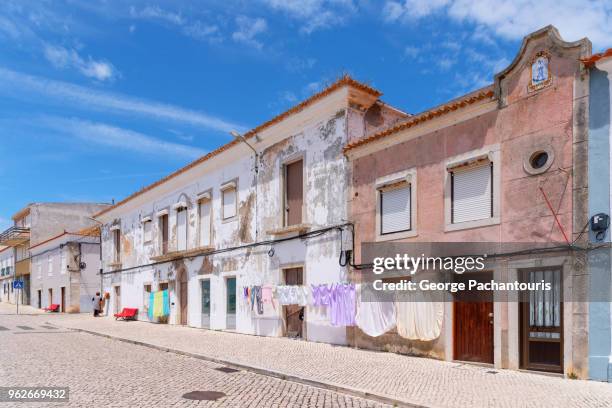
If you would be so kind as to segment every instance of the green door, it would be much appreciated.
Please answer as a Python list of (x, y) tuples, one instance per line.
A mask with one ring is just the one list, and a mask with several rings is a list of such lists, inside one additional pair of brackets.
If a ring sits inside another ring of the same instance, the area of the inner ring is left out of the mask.
[(201, 302), (202, 310), (201, 308), (202, 320), (202, 327), (206, 328), (210, 328), (210, 280), (201, 280)]
[(227, 301), (226, 308), (226, 329), (234, 330), (236, 327), (236, 278), (235, 277), (231, 278), (226, 278), (226, 297)]

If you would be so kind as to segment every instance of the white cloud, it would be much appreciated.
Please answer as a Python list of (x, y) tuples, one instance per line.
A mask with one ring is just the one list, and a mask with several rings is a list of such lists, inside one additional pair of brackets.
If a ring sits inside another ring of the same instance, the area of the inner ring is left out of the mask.
[(262, 18), (252, 18), (245, 16), (237, 16), (236, 21), (237, 29), (232, 35), (233, 40), (253, 47), (260, 50), (264, 45), (256, 39), (256, 36), (266, 31), (267, 29), (267, 22)]
[(596, 46), (609, 46), (612, 33), (612, 9), (608, 0), (593, 0), (586, 2), (582, 0), (404, 0), (403, 2), (395, 1), (387, 1), (384, 8), (384, 16), (387, 21), (414, 21), (420, 18), (435, 14), (445, 15), (456, 21), (475, 24), (479, 35), (484, 36), (483, 29), (501, 38), (513, 40), (517, 40), (530, 33), (549, 24), (555, 25), (567, 41), (575, 41), (587, 35)]
[(309, 34), (317, 30), (330, 28), (342, 24), (346, 21), (346, 17), (354, 13), (357, 9), (352, 0), (261, 0), (272, 9), (283, 12), (290, 17), (300, 21), (302, 24), (300, 31), (303, 33)]
[(146, 19), (159, 20), (172, 24), (177, 25), (183, 25), (185, 21), (183, 17), (178, 13), (171, 12), (161, 8), (158, 6), (147, 6), (141, 9), (137, 9), (134, 7), (130, 7), (130, 15), (134, 18)]
[(26, 97), (30, 99), (32, 93), (42, 95), (81, 108), (86, 108), (128, 114), (136, 114), (153, 118), (183, 123), (225, 132), (235, 129), (239, 131), (247, 131), (244, 127), (217, 117), (167, 104), (132, 97), (116, 93), (104, 92), (60, 81), (56, 81), (21, 73), (0, 67), (0, 93), (7, 93), (19, 97)]
[(411, 58), (417, 58), (420, 53), (420, 48), (413, 46), (406, 46), (404, 50), (404, 55)]
[(47, 60), (57, 68), (63, 69), (68, 68), (74, 68), (87, 77), (101, 81), (112, 80), (119, 74), (110, 62), (100, 60), (98, 61), (94, 60), (90, 57), (84, 59), (73, 49), (69, 49), (59, 46), (54, 46), (48, 44), (44, 46), (44, 54)]
[(183, 29), (183, 33), (195, 39), (200, 40), (205, 40), (213, 43), (217, 43), (222, 41), (223, 39), (218, 26), (213, 24), (211, 25), (203, 23), (199, 20), (192, 23), (185, 25)]
[(53, 117), (43, 119), (44, 123), (51, 128), (70, 135), (86, 142), (143, 154), (162, 156), (177, 156), (192, 160), (204, 155), (207, 151), (191, 146), (169, 142), (141, 133), (126, 129), (113, 126), (107, 124), (76, 119), (68, 119)]

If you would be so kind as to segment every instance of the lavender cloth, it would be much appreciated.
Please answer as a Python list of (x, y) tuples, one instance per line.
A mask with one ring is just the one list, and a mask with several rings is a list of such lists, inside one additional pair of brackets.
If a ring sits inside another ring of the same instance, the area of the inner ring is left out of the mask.
[(329, 310), (329, 315), (332, 326), (355, 326), (356, 305), (355, 286), (354, 284), (338, 284), (331, 287), (331, 298)]

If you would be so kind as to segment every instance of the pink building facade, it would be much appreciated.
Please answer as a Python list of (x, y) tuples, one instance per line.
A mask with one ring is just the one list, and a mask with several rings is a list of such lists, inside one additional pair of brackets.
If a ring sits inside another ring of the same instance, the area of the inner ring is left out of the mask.
[[(578, 244), (586, 239), (581, 232), (588, 219), (587, 198), (588, 74), (579, 60), (592, 52), (588, 38), (572, 43), (563, 41), (554, 27), (547, 27), (526, 37), (514, 61), (495, 77), (494, 84), (419, 115), (409, 117), (382, 131), (348, 130), (353, 137), (345, 148), (351, 171), (352, 187), (348, 197), (349, 213), (355, 225), (355, 263), (364, 263), (360, 248), (367, 243), (439, 242), (556, 243), (561, 245)], [(425, 341), (406, 339), (393, 330), (379, 337), (370, 337), (358, 328), (347, 328), (347, 339), (352, 346), (421, 355), (449, 361), (465, 360), (489, 364), (497, 368), (528, 369), (558, 372), (583, 378), (588, 375), (588, 307), (581, 296), (587, 287), (586, 267), (576, 265), (579, 255), (552, 254), (548, 255), (505, 259), (487, 272), (495, 279), (519, 279), (532, 273), (552, 274), (562, 281), (563, 301), (551, 307), (556, 315), (552, 322), (541, 324), (529, 317), (529, 306), (495, 296), (494, 301), (485, 303), (446, 302), (440, 335), (434, 340)], [(353, 269), (353, 278), (357, 281), (370, 271)], [(393, 211), (397, 211), (398, 199), (403, 217), (393, 219)]]

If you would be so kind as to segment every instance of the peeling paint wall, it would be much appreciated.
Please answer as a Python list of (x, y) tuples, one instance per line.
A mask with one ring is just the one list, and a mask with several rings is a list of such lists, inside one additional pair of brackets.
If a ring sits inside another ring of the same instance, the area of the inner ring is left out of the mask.
[[(170, 236), (169, 251), (176, 251), (176, 212), (171, 206), (179, 201), (187, 201), (188, 221), (188, 251), (198, 247), (198, 232), (199, 226), (197, 194), (212, 191), (212, 246), (217, 250), (273, 239), (270, 233), (283, 227), (283, 165), (300, 157), (304, 162), (303, 222), (313, 230), (344, 223), (348, 218), (346, 200), (350, 174), (342, 149), (347, 142), (348, 124), (346, 92), (342, 90), (322, 99), (310, 108), (291, 117), (263, 134), (261, 142), (251, 141), (260, 154), (256, 174), (253, 153), (245, 146), (240, 145), (224, 153), (205, 169), (194, 169), (192, 173), (169, 181), (164, 185), (166, 193), (149, 192), (136, 203), (111, 211), (102, 230), (104, 281), (104, 290), (112, 296), (105, 312), (111, 316), (120, 301), (114, 297), (116, 285), (121, 287), (120, 307), (138, 307), (141, 320), (149, 320), (144, 311), (144, 285), (150, 284), (155, 291), (161, 282), (167, 282), (170, 290), (171, 312), (168, 323), (179, 323), (180, 294), (175, 281), (179, 267), (188, 273), (188, 326), (203, 327), (201, 280), (210, 280), (211, 302), (210, 329), (226, 329), (227, 278), (236, 277), (238, 294), (236, 328), (238, 332), (274, 336), (283, 336), (282, 307), (265, 306), (263, 315), (256, 314), (242, 297), (244, 286), (283, 283), (283, 268), (301, 266), (304, 270), (304, 284), (347, 282), (347, 268), (339, 265), (341, 245), (339, 231), (334, 231), (309, 240), (300, 239), (220, 253), (183, 258), (180, 266), (172, 261), (154, 264), (152, 257), (159, 255), (159, 226), (156, 214), (163, 209), (168, 210)], [(346, 328), (330, 326), (326, 311), (308, 306), (305, 315), (307, 340), (346, 344)], [(238, 216), (230, 220), (221, 219), (221, 198), (220, 185), (235, 179), (238, 187)], [(121, 228), (121, 266), (113, 267), (113, 235), (110, 228), (115, 225)], [(151, 217), (153, 224), (153, 242), (143, 243), (142, 217)], [(124, 271), (112, 273), (116, 268)]]

